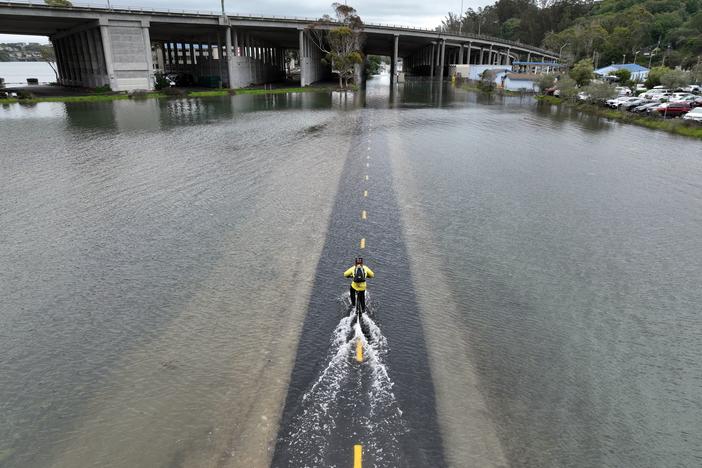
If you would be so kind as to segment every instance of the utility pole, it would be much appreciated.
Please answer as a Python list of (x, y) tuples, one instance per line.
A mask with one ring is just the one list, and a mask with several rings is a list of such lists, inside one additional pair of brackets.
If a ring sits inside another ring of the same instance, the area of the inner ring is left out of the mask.
[(462, 31), (463, 15), (464, 15), (463, 8), (463, 0), (461, 0), (461, 8), (459, 16), (459, 35), (462, 35)]

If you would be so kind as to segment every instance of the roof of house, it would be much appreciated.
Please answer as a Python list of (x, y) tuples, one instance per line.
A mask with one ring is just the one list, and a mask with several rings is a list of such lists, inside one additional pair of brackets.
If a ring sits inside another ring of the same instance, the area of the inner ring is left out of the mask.
[(649, 69), (640, 65), (632, 63), (627, 64), (614, 64), (595, 70), (595, 73), (599, 75), (605, 75), (612, 71), (623, 69), (627, 70), (631, 73), (635, 73), (648, 72)]

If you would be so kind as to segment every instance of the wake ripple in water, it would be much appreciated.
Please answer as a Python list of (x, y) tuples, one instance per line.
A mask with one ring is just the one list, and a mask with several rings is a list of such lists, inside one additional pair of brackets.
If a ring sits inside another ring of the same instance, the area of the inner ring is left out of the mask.
[[(400, 458), (398, 437), (407, 431), (402, 415), (392, 390), (393, 385), (382, 357), (388, 352), (386, 339), (377, 324), (364, 313), (363, 326), (368, 336), (364, 335), (361, 325), (355, 320), (353, 309), (348, 316), (343, 317), (335, 329), (326, 358), (328, 363), (302, 399), (301, 408), (293, 420), (287, 440), (291, 466), (336, 466), (334, 455), (354, 444), (363, 444), (365, 466), (395, 466)], [(361, 364), (354, 360), (356, 342), (359, 338), (363, 342), (364, 359)], [(348, 293), (340, 299), (349, 305)], [(368, 295), (368, 307), (371, 311), (372, 305)]]

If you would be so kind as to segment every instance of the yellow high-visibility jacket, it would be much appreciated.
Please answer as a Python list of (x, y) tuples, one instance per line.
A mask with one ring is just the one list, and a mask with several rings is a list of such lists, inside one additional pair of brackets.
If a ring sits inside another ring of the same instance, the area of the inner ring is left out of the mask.
[[(354, 290), (359, 291), (366, 291), (366, 282), (358, 283), (352, 281), (351, 285)], [(374, 272), (367, 266), (363, 265), (364, 273), (365, 271), (366, 278), (374, 278)], [(355, 270), (356, 266), (355, 265), (350, 268), (344, 272), (344, 277), (353, 277)]]

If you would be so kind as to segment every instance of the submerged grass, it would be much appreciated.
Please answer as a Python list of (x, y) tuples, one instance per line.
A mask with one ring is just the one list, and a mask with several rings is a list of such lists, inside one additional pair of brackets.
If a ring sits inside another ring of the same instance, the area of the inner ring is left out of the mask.
[(564, 105), (578, 110), (582, 112), (613, 120), (636, 125), (652, 129), (664, 131), (683, 136), (702, 139), (702, 125), (698, 123), (686, 121), (680, 118), (672, 119), (665, 119), (658, 117), (649, 117), (629, 112), (606, 108), (590, 104), (574, 103), (552, 96), (537, 96), (538, 101), (554, 105)]
[(223, 96), (234, 94), (260, 95), (294, 93), (327, 92), (335, 90), (337, 88), (317, 86), (319, 87), (299, 87), (277, 88), (266, 89), (260, 88), (244, 88), (232, 90), (226, 89), (216, 89), (204, 91), (197, 91), (187, 92), (180, 96), (176, 95), (170, 96), (163, 92), (149, 92), (142, 95), (131, 97), (127, 94), (123, 93), (107, 94), (95, 94), (76, 96), (33, 97), (24, 99), (12, 98), (0, 98), (0, 104), (28, 103), (27, 104), (42, 102), (94, 102), (132, 99), (178, 97), (206, 97)]

